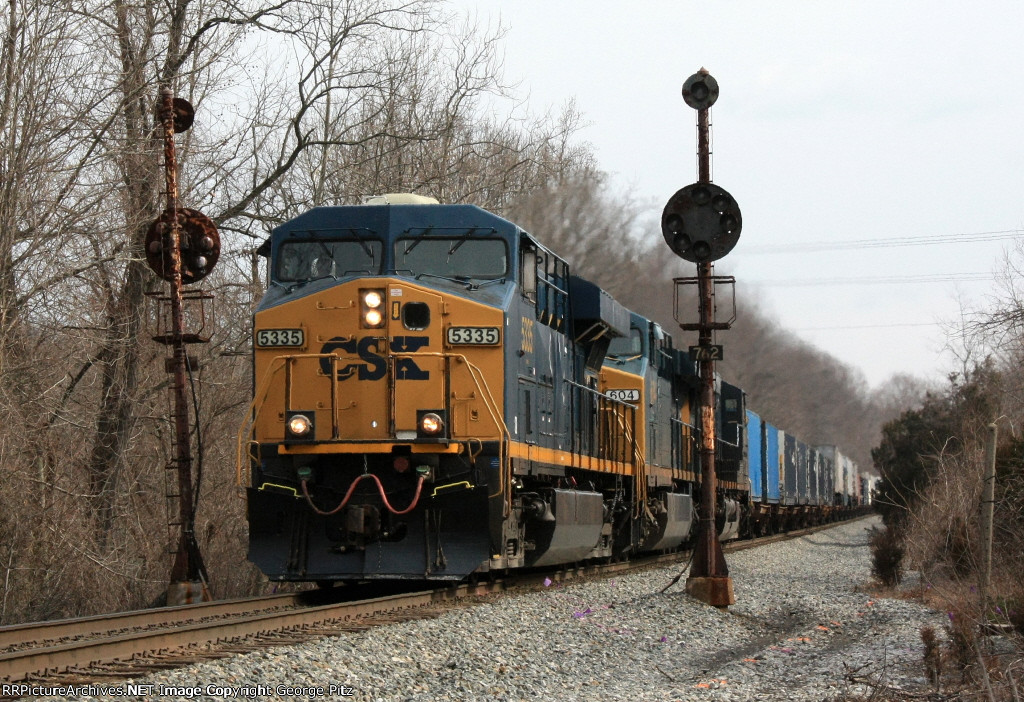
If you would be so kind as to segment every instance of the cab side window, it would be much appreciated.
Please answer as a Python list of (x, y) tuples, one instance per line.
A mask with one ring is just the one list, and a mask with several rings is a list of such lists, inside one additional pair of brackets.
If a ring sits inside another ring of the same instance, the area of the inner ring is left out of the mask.
[(650, 331), (650, 365), (658, 371), (659, 375), (670, 378), (673, 370), (672, 337), (664, 332), (660, 325), (652, 323)]
[(525, 240), (520, 249), (520, 288), (523, 296), (533, 301), (537, 300), (537, 267), (536, 263), (537, 255), (537, 248), (530, 240)]
[(539, 322), (558, 330), (564, 329), (568, 312), (568, 289), (569, 273), (567, 263), (551, 252), (529, 240), (525, 240), (520, 250), (520, 285), (523, 296), (535, 302), (536, 317)]

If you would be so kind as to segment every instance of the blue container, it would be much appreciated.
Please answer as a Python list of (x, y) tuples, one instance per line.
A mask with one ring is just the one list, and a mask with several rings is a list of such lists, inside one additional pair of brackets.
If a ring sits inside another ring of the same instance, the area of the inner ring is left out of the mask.
[(780, 500), (781, 474), (780, 469), (782, 458), (780, 453), (779, 430), (767, 422), (762, 422), (762, 429), (765, 439), (764, 466), (766, 470), (765, 479), (765, 489), (766, 501), (777, 505)]
[(748, 475), (750, 486), (750, 498), (752, 502), (761, 502), (764, 497), (763, 493), (765, 484), (764, 473), (765, 468), (764, 453), (764, 424), (756, 413), (746, 410), (747, 461)]
[(809, 465), (808, 446), (803, 442), (798, 439), (795, 440), (796, 450), (796, 467), (797, 504), (805, 505), (809, 503), (810, 495), (808, 483)]

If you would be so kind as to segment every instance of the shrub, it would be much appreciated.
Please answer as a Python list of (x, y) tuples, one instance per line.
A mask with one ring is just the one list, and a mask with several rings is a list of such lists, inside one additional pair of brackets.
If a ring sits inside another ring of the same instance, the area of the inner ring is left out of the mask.
[(890, 525), (883, 528), (872, 527), (869, 532), (870, 545), (872, 554), (872, 574), (883, 584), (889, 587), (893, 587), (899, 584), (902, 579), (904, 548), (900, 538)]
[(920, 634), (924, 648), (924, 662), (928, 679), (934, 686), (938, 686), (941, 678), (942, 666), (942, 654), (941, 649), (935, 629), (931, 626), (925, 626), (920, 629)]
[(979, 644), (977, 631), (978, 625), (976, 620), (969, 611), (962, 610), (948, 612), (948, 621), (945, 628), (948, 638), (951, 657), (957, 668), (961, 671), (962, 681), (966, 682), (974, 680), (977, 667), (979, 651)]

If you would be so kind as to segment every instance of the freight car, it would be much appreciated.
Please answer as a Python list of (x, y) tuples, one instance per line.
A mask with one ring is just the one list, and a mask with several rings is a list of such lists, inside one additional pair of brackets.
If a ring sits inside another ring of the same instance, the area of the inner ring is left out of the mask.
[[(253, 318), (253, 402), (239, 437), (239, 478), (246, 486), (251, 560), (272, 579), (320, 582), (383, 579), (461, 580), (471, 573), (612, 558), (679, 547), (692, 533), (700, 479), (694, 423), (697, 379), (695, 365), (657, 323), (627, 310), (596, 285), (572, 274), (566, 262), (517, 225), (472, 205), (446, 205), (415, 195), (392, 195), (365, 205), (315, 208), (277, 227), (260, 252), (269, 257), (269, 287)], [(718, 524), (722, 539), (820, 518), (855, 499), (856, 475), (834, 480), (838, 453), (812, 449), (747, 411), (744, 391), (719, 378)]]

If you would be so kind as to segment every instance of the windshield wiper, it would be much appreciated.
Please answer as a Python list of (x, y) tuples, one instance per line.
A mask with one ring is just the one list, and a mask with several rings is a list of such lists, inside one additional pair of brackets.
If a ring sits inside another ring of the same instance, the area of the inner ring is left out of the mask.
[(421, 233), (420, 237), (413, 240), (409, 243), (404, 252), (402, 256), (407, 256), (413, 249), (421, 243), (432, 230), (432, 228), (428, 228)]
[(626, 357), (624, 355), (616, 354), (607, 354), (605, 359), (610, 359), (614, 361), (617, 365), (624, 365), (625, 363), (633, 361), (641, 358), (642, 354), (637, 354)]
[[(352, 236), (360, 245), (371, 261), (375, 261), (375, 255), (367, 240), (367, 235), (360, 232), (365, 231), (370, 235), (376, 234), (374, 230), (362, 228), (342, 228), (337, 230), (330, 229), (320, 230), (295, 230), (290, 233), (290, 237), (296, 237), (303, 233), (312, 240), (316, 240), (322, 246), (324, 246), (322, 239), (320, 240), (318, 232), (328, 232), (335, 231), (346, 232)], [(333, 255), (329, 254), (333, 259)]]
[(335, 262), (334, 258), (334, 254), (332, 250), (328, 248), (324, 242), (320, 240), (316, 240), (318, 244), (324, 253), (331, 262)]
[(463, 275), (447, 276), (425, 272), (415, 274), (414, 279), (418, 280), (424, 277), (429, 277), (443, 280), (463, 285), (470, 291), (475, 291), (488, 286), (498, 284), (502, 284), (506, 282), (506, 278), (488, 279), (481, 282), (474, 282), (475, 278)]
[(473, 289), (472, 285), (469, 281), (469, 279), (464, 276), (456, 276), (452, 277), (425, 272), (415, 274), (414, 279), (419, 280), (424, 277), (429, 277), (443, 280), (463, 285), (469, 290)]
[(354, 228), (348, 230), (356, 239), (372, 262), (375, 262), (375, 255), (368, 243), (359, 232), (359, 230)]
[(304, 282), (309, 282), (329, 277), (337, 279), (336, 270), (337, 263), (334, 258), (334, 252), (326, 246), (322, 240), (317, 239), (316, 242), (323, 251), (323, 256), (318, 256), (310, 261), (310, 270), (308, 276)]
[(472, 228), (464, 235), (454, 241), (448, 252), (449, 262), (451, 256), (467, 241), (477, 232), (477, 228)]
[[(506, 277), (498, 278), (488, 279), (478, 283), (474, 283), (470, 282), (467, 286), (469, 290), (476, 290), (493, 285), (502, 284), (506, 283)], [(466, 277), (467, 282), (474, 278)]]

